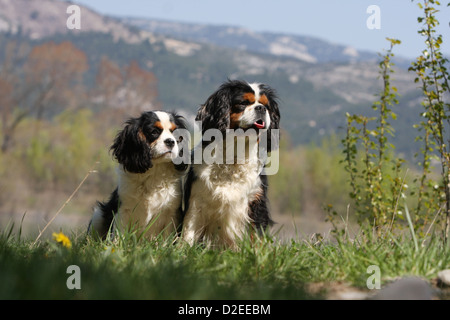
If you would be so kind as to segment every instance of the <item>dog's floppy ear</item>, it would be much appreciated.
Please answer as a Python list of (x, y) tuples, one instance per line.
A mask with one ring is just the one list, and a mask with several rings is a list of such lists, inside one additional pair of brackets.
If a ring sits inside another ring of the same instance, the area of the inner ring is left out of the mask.
[(215, 92), (208, 98), (204, 105), (201, 106), (198, 112), (195, 121), (202, 121), (202, 134), (204, 134), (206, 130), (214, 128), (219, 130), (224, 133), (229, 128), (230, 124), (230, 115), (232, 104), (232, 95), (230, 86), (227, 82)]
[(184, 117), (175, 113), (172, 113), (177, 129), (173, 133), (178, 145), (179, 151), (177, 158), (173, 160), (174, 164), (176, 170), (181, 171), (185, 171), (188, 167), (190, 156), (190, 133), (187, 128), (186, 122)]
[(133, 173), (143, 173), (152, 167), (151, 155), (151, 151), (144, 134), (139, 123), (139, 118), (132, 118), (126, 122), (126, 126), (117, 135), (111, 148), (113, 155), (126, 171)]
[(267, 97), (269, 101), (268, 107), (268, 111), (270, 116), (270, 125), (266, 133), (267, 134), (266, 138), (267, 144), (267, 151), (270, 152), (277, 149), (279, 146), (279, 131), (275, 132), (271, 130), (275, 129), (280, 130), (280, 113), (278, 105), (278, 98), (276, 92), (271, 88), (265, 85), (262, 86), (262, 91)]

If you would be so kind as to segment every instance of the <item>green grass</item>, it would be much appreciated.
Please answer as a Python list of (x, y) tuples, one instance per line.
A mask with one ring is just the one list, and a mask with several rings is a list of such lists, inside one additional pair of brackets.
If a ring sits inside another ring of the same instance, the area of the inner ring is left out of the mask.
[[(245, 239), (240, 245), (238, 250), (213, 250), (197, 246), (191, 247), (181, 243), (173, 243), (173, 239), (159, 239), (149, 242), (140, 241), (133, 233), (112, 241), (100, 242), (85, 238), (84, 232), (75, 232), (69, 236), (73, 246), (69, 249), (51, 239), (38, 242), (23, 239), (5, 230), (0, 236), (0, 299), (319, 299), (325, 296), (307, 291), (309, 283), (344, 282), (357, 287), (366, 288), (367, 266), (374, 265), (380, 266), (382, 286), (388, 280), (399, 276), (414, 275), (429, 279), (436, 277), (437, 272), (450, 266), (450, 249), (442, 245), (439, 237), (431, 236), (417, 252), (412, 241), (405, 236), (396, 238), (392, 236), (383, 240), (372, 240), (360, 235), (357, 241), (343, 238), (336, 242), (323, 241), (316, 243), (298, 240), (282, 243), (269, 236), (255, 240)], [(81, 271), (81, 290), (69, 290), (65, 282), (71, 274), (65, 273), (69, 265), (78, 265)]]

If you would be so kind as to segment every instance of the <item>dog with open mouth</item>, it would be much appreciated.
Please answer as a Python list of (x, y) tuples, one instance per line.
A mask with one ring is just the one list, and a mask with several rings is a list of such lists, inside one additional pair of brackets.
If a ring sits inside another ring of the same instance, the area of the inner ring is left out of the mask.
[[(211, 150), (212, 160), (192, 164), (186, 179), (184, 189), (184, 214), (182, 238), (191, 245), (199, 242), (211, 247), (235, 247), (238, 240), (243, 238), (249, 229), (264, 230), (273, 223), (270, 215), (267, 196), (268, 180), (264, 172), (264, 162), (261, 158), (261, 143), (264, 139), (265, 152), (269, 152), (278, 147), (277, 139), (274, 144), (271, 138), (272, 132), (279, 129), (280, 115), (275, 90), (264, 84), (247, 82), (236, 80), (229, 80), (220, 86), (198, 110), (196, 121), (201, 122), (202, 141), (197, 147), (203, 151)], [(209, 140), (210, 130), (219, 131), (221, 135)], [(239, 154), (239, 143), (244, 145)], [(228, 137), (233, 132), (232, 138)]]

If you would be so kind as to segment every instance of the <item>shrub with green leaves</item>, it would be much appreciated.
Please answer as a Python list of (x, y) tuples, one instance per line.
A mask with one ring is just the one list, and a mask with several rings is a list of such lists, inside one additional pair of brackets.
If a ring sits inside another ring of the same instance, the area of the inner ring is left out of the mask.
[[(423, 10), (424, 16), (418, 18), (418, 23), (422, 25), (418, 33), (424, 37), (426, 47), (413, 63), (409, 70), (416, 73), (415, 83), (420, 84), (424, 99), (422, 103), (423, 109), (423, 120), (416, 126), (421, 134), (417, 139), (423, 142), (422, 153), (423, 158), (420, 164), (422, 168), (416, 213), (416, 223), (419, 219), (430, 223), (430, 215), (436, 215), (437, 223), (444, 221), (444, 239), (448, 242), (450, 225), (450, 151), (449, 147), (450, 141), (450, 105), (448, 98), (450, 93), (448, 65), (449, 60), (441, 53), (442, 35), (436, 35), (436, 28), (439, 24), (436, 15), (441, 2), (433, 0), (425, 0), (417, 4)], [(434, 158), (438, 164), (440, 175), (435, 181), (432, 177), (433, 169), (431, 163)], [(450, 2), (446, 5), (450, 6)]]
[(345, 163), (345, 168), (349, 175), (349, 180), (351, 188), (350, 196), (354, 201), (354, 207), (356, 215), (360, 224), (367, 222), (373, 225), (379, 235), (382, 227), (390, 224), (402, 207), (399, 198), (405, 186), (401, 175), (403, 159), (397, 158), (394, 153), (395, 146), (389, 142), (389, 137), (394, 135), (394, 129), (389, 120), (396, 120), (396, 115), (392, 109), (394, 105), (398, 104), (397, 89), (391, 85), (390, 75), (394, 72), (391, 58), (395, 55), (391, 52), (395, 45), (400, 44), (400, 40), (388, 39), (390, 43), (390, 48), (383, 57), (379, 65), (380, 69), (380, 75), (383, 81), (383, 89), (379, 95), (379, 100), (373, 103), (372, 109), (378, 113), (374, 118), (363, 115), (351, 115), (347, 113), (347, 132), (343, 142), (345, 159), (341, 162)]

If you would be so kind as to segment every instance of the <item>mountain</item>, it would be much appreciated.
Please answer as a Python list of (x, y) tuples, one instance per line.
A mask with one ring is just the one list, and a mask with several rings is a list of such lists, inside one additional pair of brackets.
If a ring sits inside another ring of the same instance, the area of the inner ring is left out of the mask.
[(165, 35), (179, 39), (211, 44), (224, 47), (252, 52), (292, 58), (311, 63), (344, 62), (373, 61), (378, 58), (377, 54), (370, 52), (357, 50), (351, 47), (337, 44), (333, 44), (323, 40), (308, 36), (261, 32), (255, 32), (245, 28), (233, 26), (218, 26), (188, 23), (184, 23), (151, 19), (133, 18), (121, 18), (123, 22), (137, 27), (142, 30), (146, 30), (156, 34)]
[[(31, 45), (49, 41), (70, 41), (87, 55), (90, 67), (86, 81), (94, 81), (99, 62), (102, 56), (106, 56), (121, 66), (127, 65), (131, 60), (137, 61), (140, 66), (153, 72), (158, 80), (159, 100), (166, 109), (182, 110), (185, 114), (194, 115), (197, 109), (218, 86), (228, 78), (267, 83), (276, 89), (280, 97), (282, 125), (294, 144), (302, 144), (320, 141), (325, 136), (338, 131), (342, 132), (345, 125), (345, 112), (362, 113), (367, 111), (383, 86), (378, 73), (377, 53), (363, 52), (344, 46), (305, 36), (253, 32), (243, 28), (228, 26), (212, 26), (143, 19), (106, 17), (86, 7), (81, 7), (81, 30), (69, 30), (66, 26), (67, 15), (66, 8), (73, 3), (54, 0), (0, 0), (0, 47), (2, 37), (6, 39), (16, 37), (27, 38)], [(418, 122), (420, 99), (413, 81), (414, 76), (401, 68), (397, 68), (391, 80), (401, 95), (398, 108), (397, 140), (406, 142), (413, 133), (412, 124)], [(401, 144), (405, 149), (410, 147), (406, 144)]]
[[(0, 32), (18, 33), (19, 32), (32, 39), (40, 39), (51, 36), (55, 34), (66, 34), (70, 32), (78, 32), (78, 30), (69, 30), (65, 24), (69, 16), (66, 11), (71, 2), (47, 0), (32, 1), (28, 0), (0, 0)], [(130, 28), (115, 20), (101, 15), (84, 7), (81, 12), (82, 18), (82, 30), (79, 32), (91, 32), (112, 33), (116, 39), (126, 39), (130, 42), (137, 42), (142, 40), (141, 35), (136, 32), (132, 32)]]
[(51, 37), (55, 35), (66, 35), (83, 34), (89, 32), (94, 33), (107, 34), (111, 35), (116, 42), (121, 41), (130, 44), (136, 44), (145, 41), (152, 43), (161, 43), (170, 50), (178, 53), (181, 55), (189, 55), (198, 46), (162, 36), (159, 36), (147, 31), (131, 27), (115, 18), (104, 16), (86, 7), (81, 6), (81, 30), (67, 28), (66, 23), (69, 16), (66, 9), (74, 3), (67, 1), (45, 0), (0, 0), (0, 32), (15, 34), (20, 34), (35, 40)]

